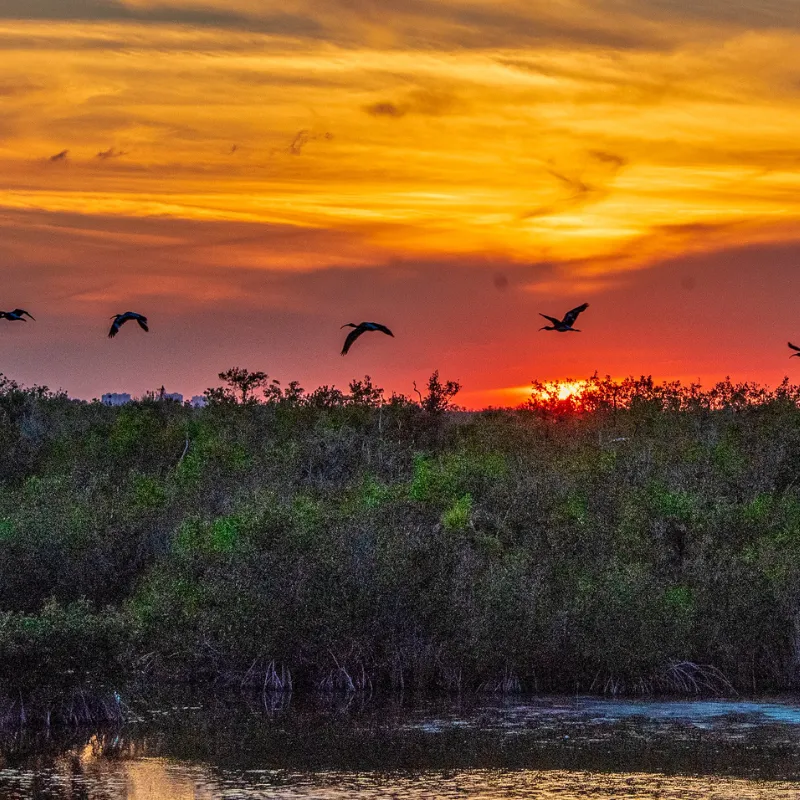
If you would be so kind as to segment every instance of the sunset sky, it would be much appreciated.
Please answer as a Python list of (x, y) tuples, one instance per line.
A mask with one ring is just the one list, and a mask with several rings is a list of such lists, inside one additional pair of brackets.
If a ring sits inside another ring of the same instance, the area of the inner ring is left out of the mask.
[[(800, 337), (800, 2), (788, 0), (282, 0), (0, 0), (0, 309), (30, 309), (37, 322), (0, 324), (0, 372), (28, 384), (43, 383), (87, 399), (106, 391), (139, 392), (162, 385), (190, 396), (217, 382), (217, 372), (237, 364), (312, 388), (369, 374), (386, 389), (408, 393), (434, 370), (463, 383), (465, 405), (518, 403), (531, 379), (638, 374), (710, 382), (725, 376), (776, 384), (786, 373), (800, 381), (800, 359), (789, 362), (786, 340)], [(577, 334), (541, 333), (539, 311), (557, 316), (588, 300)], [(343, 322), (382, 321), (396, 336), (366, 335), (342, 358)], [(106, 337), (110, 315), (130, 309), (148, 314), (150, 334), (128, 324), (113, 342)]]

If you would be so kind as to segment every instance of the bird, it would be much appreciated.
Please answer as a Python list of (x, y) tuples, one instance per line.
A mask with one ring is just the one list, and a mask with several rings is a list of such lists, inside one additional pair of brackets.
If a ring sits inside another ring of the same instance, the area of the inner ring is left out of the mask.
[(538, 330), (554, 330), (560, 332), (580, 332), (580, 330), (572, 327), (580, 313), (584, 312), (589, 306), (588, 302), (583, 304), (567, 312), (564, 316), (562, 320), (540, 313), (541, 316), (553, 323), (553, 326), (544, 326)]
[(797, 352), (795, 352), (789, 357), (800, 357), (800, 347), (799, 347), (795, 345), (790, 342), (788, 342), (788, 347)]
[(352, 327), (354, 330), (350, 332), (347, 336), (342, 350), (341, 355), (347, 354), (350, 348), (357, 338), (367, 331), (379, 331), (392, 337), (395, 336), (389, 328), (381, 324), (373, 322), (363, 322), (358, 325), (351, 323), (344, 324), (341, 328), (348, 327)]
[(108, 334), (109, 338), (113, 338), (119, 331), (122, 325), (129, 320), (136, 320), (139, 325), (145, 332), (149, 331), (147, 323), (147, 317), (134, 312), (129, 311), (122, 314), (118, 314), (110, 318), (114, 320)]
[(18, 308), (12, 311), (5, 312), (0, 311), (0, 319), (6, 318), (10, 321), (26, 321), (24, 315), (35, 321), (35, 319), (29, 312)]

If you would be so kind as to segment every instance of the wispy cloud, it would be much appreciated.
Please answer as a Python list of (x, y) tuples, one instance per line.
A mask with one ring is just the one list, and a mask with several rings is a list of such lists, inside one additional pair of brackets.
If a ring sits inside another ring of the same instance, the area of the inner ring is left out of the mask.
[[(613, 24), (594, 2), (545, 4), (510, 0), (501, 10), (481, 0), (324, 3), (313, 0), (287, 0), (286, 13), (314, 19), (323, 31), (341, 11), (343, 33), (324, 38), (289, 36), (229, 25), (141, 24), (143, 15), (208, 13), (222, 5), (142, 0), (85, 4), (83, 21), (0, 22), (4, 69), (3, 86), (35, 85), (35, 93), (9, 95), (0, 129), (1, 207), (45, 211), (294, 226), (299, 230), (343, 231), (367, 252), (376, 247), (397, 257), (473, 257), (571, 264), (586, 258), (611, 272), (635, 243), (657, 241), (665, 248), (684, 246), (663, 227), (672, 223), (749, 222), (782, 237), (800, 214), (800, 154), (792, 134), (800, 123), (798, 75), (791, 62), (799, 37), (781, 30), (743, 33), (731, 26), (704, 40), (702, 19), (663, 31), (622, 0), (609, 0), (642, 46), (612, 46), (593, 34), (572, 44), (553, 30), (605, 30)], [(231, 0), (223, 13), (256, 19), (276, 10), (275, 3)], [(43, 170), (25, 154), (57, 152), (70, 141), (69, 170)], [(69, 16), (77, 6), (39, 0), (32, 13)], [(543, 21), (534, 43), (511, 28), (522, 20)], [(43, 67), (42, 46), (49, 48), (60, 69)], [(468, 44), (479, 29), (487, 32), (483, 48)], [(671, 42), (654, 53), (650, 41)], [(429, 45), (420, 43), (426, 19)]]
[(556, 180), (568, 193), (534, 209), (525, 212), (520, 216), (524, 220), (553, 216), (590, 203), (595, 203), (607, 197), (611, 190), (611, 185), (617, 173), (628, 163), (626, 159), (614, 153), (600, 150), (589, 150), (588, 154), (591, 160), (597, 163), (602, 169), (598, 169), (588, 162), (584, 167), (583, 171), (577, 174), (569, 174), (552, 166), (544, 166), (545, 173)]
[(331, 132), (315, 133), (309, 130), (304, 129), (297, 132), (289, 145), (283, 151), (296, 156), (301, 154), (303, 150), (309, 142), (320, 140), (329, 141), (334, 138)]
[(464, 108), (464, 103), (452, 93), (440, 90), (436, 91), (424, 88), (419, 88), (407, 92), (403, 100), (398, 102), (382, 100), (364, 106), (363, 110), (370, 115), (376, 117), (384, 117), (398, 119), (410, 113), (432, 116), (437, 116), (452, 113)]
[(111, 159), (115, 158), (119, 158), (123, 156), (128, 155), (128, 151), (118, 150), (112, 147), (106, 150), (100, 151), (96, 153), (95, 158), (103, 160)]
[(603, 163), (611, 165), (618, 170), (625, 166), (628, 162), (627, 159), (617, 154), (601, 150), (592, 149), (587, 152), (594, 158)]
[(388, 101), (379, 101), (374, 103), (364, 106), (364, 111), (372, 116), (379, 117), (399, 118), (404, 116), (408, 110), (406, 106), (401, 105)]
[(68, 149), (65, 149), (49, 157), (48, 160), (50, 162), (61, 162), (66, 161), (68, 157), (69, 151)]

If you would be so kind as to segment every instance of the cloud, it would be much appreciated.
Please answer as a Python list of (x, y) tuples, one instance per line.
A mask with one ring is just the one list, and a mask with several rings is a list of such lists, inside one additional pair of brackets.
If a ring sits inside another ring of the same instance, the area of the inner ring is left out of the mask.
[(364, 111), (372, 116), (381, 117), (399, 118), (404, 116), (407, 112), (407, 107), (398, 105), (392, 102), (386, 101), (380, 101), (363, 107)]
[(25, 97), (41, 90), (42, 86), (22, 80), (15, 82), (0, 83), (0, 97), (12, 98), (21, 97)]
[(299, 131), (294, 137), (292, 141), (284, 151), (291, 155), (300, 155), (307, 144), (311, 141), (323, 140), (328, 141), (333, 140), (333, 133), (327, 132), (318, 134), (308, 130), (304, 129)]
[(291, 36), (319, 36), (321, 32), (319, 25), (311, 16), (294, 14), (278, 11), (254, 14), (237, 12), (220, 3), (209, 2), (187, 3), (130, 3), (119, 0), (0, 0), (0, 19), (27, 20), (79, 20), (112, 22), (120, 21), (162, 24), (174, 23), (178, 24), (237, 29), (246, 29)]
[(627, 159), (617, 154), (601, 150), (592, 149), (588, 151), (591, 156), (601, 162), (607, 164), (614, 166), (617, 170), (622, 168), (628, 163)]
[(425, 49), (508, 47), (545, 42), (583, 42), (605, 47), (638, 47), (663, 37), (663, 32), (647, 22), (646, 17), (622, 4), (613, 18), (593, 0), (553, 6), (512, 1), (502, 7), (488, 1), (477, 3), (464, 0), (353, 0), (289, 0), (282, 6), (268, 0), (133, 0), (0, 0), (0, 18), (19, 20), (63, 20), (176, 24), (264, 33), (326, 41), (346, 46), (384, 44)]
[(66, 161), (68, 157), (69, 150), (65, 149), (49, 157), (48, 160), (50, 162), (59, 162)]
[(117, 158), (127, 155), (128, 153), (127, 151), (117, 150), (112, 147), (106, 150), (98, 152), (95, 157), (102, 160)]
[(590, 159), (577, 174), (571, 174), (565, 170), (549, 166), (544, 167), (544, 172), (569, 190), (568, 194), (522, 214), (521, 219), (525, 220), (551, 216), (604, 199), (609, 195), (612, 183), (618, 172), (629, 163), (627, 159), (615, 153), (597, 149), (591, 149), (586, 152)]
[(403, 101), (398, 102), (390, 101), (380, 101), (364, 106), (363, 110), (372, 116), (398, 119), (410, 113), (428, 116), (438, 116), (448, 114), (465, 109), (466, 105), (462, 100), (453, 93), (441, 90), (433, 90), (425, 88), (418, 88), (407, 93)]
[(800, 10), (795, 0), (744, 1), (710, 0), (692, 3), (687, 0), (575, 0), (550, 4), (539, 0), (509, 0), (502, 4), (485, 0), (286, 0), (282, 5), (272, 0), (65, 0), (0, 0), (0, 20), (64, 20), (169, 24), (240, 31), (322, 41), (344, 46), (408, 47), (421, 50), (513, 48), (574, 45), (621, 50), (672, 50), (678, 43), (732, 35), (748, 30), (800, 30)]
[(288, 152), (294, 155), (298, 155), (301, 153), (302, 149), (307, 143), (309, 141), (310, 135), (309, 131), (305, 130), (300, 130), (295, 136), (288, 148)]
[(676, 22), (691, 20), (697, 20), (716, 25), (727, 24), (749, 29), (755, 28), (762, 29), (776, 28), (791, 29), (800, 29), (800, 7), (795, 0), (745, 0), (745, 2), (730, 2), (726, 0), (703, 0), (703, 2), (687, 2), (687, 0), (647, 0), (643, 3), (638, 0), (624, 0), (616, 3), (617, 8), (624, 8), (630, 11), (646, 13)]
[(602, 190), (586, 183), (578, 177), (571, 177), (547, 167), (546, 172), (560, 183), (568, 188), (570, 192), (566, 197), (561, 197), (548, 204), (540, 206), (532, 210), (527, 211), (520, 215), (520, 219), (527, 220), (554, 215), (589, 202), (596, 196), (602, 193)]

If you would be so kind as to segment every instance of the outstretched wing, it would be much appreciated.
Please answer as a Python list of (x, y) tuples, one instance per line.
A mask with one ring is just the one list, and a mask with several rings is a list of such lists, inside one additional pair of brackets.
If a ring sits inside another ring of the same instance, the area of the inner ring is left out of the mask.
[(372, 323), (375, 329), (393, 337), (392, 331), (387, 327), (381, 324), (377, 323)]
[(346, 355), (352, 345), (359, 336), (365, 332), (365, 328), (357, 327), (352, 330), (348, 335), (345, 340), (341, 355)]
[(589, 303), (585, 303), (566, 313), (563, 319), (564, 324), (571, 327), (581, 313), (589, 307)]
[(116, 317), (113, 322), (109, 331), (108, 336), (109, 338), (113, 338), (119, 331), (121, 325), (125, 320), (120, 317)]
[(30, 318), (35, 321), (35, 318), (28, 312), (23, 309), (16, 309), (11, 313), (13, 314), (22, 317), (20, 316), (26, 315)]
[(140, 327), (146, 332), (150, 331), (147, 324), (147, 318), (143, 316), (139, 315), (136, 318), (136, 319)]
[(561, 324), (561, 320), (555, 318), (545, 314), (540, 313), (540, 317), (541, 316), (548, 320), (552, 323), (557, 326)]
[(790, 342), (788, 342), (788, 347), (796, 351), (800, 352), (800, 347), (799, 347), (795, 345)]

